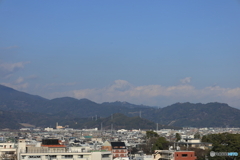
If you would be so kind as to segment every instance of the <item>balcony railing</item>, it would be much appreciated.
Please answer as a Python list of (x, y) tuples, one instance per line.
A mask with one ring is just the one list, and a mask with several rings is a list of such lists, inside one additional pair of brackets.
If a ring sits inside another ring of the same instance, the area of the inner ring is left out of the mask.
[(62, 151), (50, 151), (46, 150), (48, 151), (44, 150), (33, 150), (29, 151), (20, 151), (20, 153), (83, 153), (98, 152), (109, 152), (111, 151), (101, 150), (88, 150), (86, 151), (87, 150), (80, 151), (76, 150), (70, 151), (72, 150)]

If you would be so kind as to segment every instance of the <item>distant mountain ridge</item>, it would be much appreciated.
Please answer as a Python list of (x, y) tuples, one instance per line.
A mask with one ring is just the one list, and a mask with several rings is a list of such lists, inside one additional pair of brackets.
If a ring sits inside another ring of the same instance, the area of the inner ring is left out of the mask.
[[(153, 129), (156, 127), (154, 122), (149, 121), (149, 120), (138, 117), (128, 117), (124, 115), (119, 113), (111, 115), (110, 117), (104, 117), (106, 118), (101, 117), (81, 118), (63, 117), (58, 115), (51, 115), (35, 113), (31, 113), (19, 111), (0, 111), (0, 129), (14, 129), (25, 128), (26, 126), (45, 127), (51, 127), (55, 128), (56, 126), (56, 122), (63, 126), (67, 126), (71, 128), (83, 129), (92, 128), (96, 128), (100, 129), (101, 127), (105, 130), (116, 129)], [(165, 126), (159, 125), (159, 129), (163, 128), (173, 128), (175, 127)]]
[[(90, 100), (84, 98), (79, 100), (74, 98), (68, 97), (57, 98), (50, 100), (43, 98), (39, 96), (32, 95), (22, 92), (20, 92), (11, 88), (0, 85), (0, 110), (19, 110), (29, 112), (36, 112), (52, 114), (56, 114), (60, 112), (64, 111), (73, 116), (82, 117), (89, 117), (97, 115), (104, 116), (108, 116), (111, 114), (120, 112), (123, 113), (127, 113), (129, 109), (135, 110), (139, 108), (149, 108), (149, 106), (137, 105), (131, 104), (127, 102), (105, 102), (101, 104), (96, 103)], [(99, 110), (99, 107), (103, 107), (104, 111)], [(83, 113), (85, 114), (78, 114)]]
[(218, 103), (218, 102), (203, 104), (200, 103), (194, 104), (188, 102), (186, 103), (177, 103), (163, 108), (158, 110), (156, 113), (159, 117), (158, 120), (165, 123), (162, 124), (165, 124), (186, 127), (236, 127), (236, 126), (240, 127), (240, 110), (235, 108), (231, 107), (224, 103)]
[[(108, 117), (116, 113), (120, 113), (130, 117), (140, 117), (166, 126), (170, 125), (182, 127), (240, 127), (240, 110), (229, 106), (226, 104), (217, 102), (204, 104), (200, 103), (195, 104), (187, 102), (188, 103), (177, 103), (163, 108), (159, 108), (141, 105), (137, 105), (126, 102), (122, 102), (118, 101), (114, 102), (106, 102), (99, 104), (87, 99), (77, 99), (69, 97), (56, 98), (51, 100), (46, 99), (39, 96), (29, 94), (15, 90), (6, 86), (0, 85), (0, 112), (11, 115), (17, 112), (22, 115), (27, 114), (25, 116), (34, 115), (34, 118), (26, 120), (20, 122), (21, 119), (15, 119), (21, 123), (30, 123), (34, 125), (45, 126), (48, 122), (59, 121), (59, 119), (70, 121), (73, 119), (97, 117)], [(6, 122), (8, 119), (1, 115), (0, 128), (2, 122)], [(61, 122), (65, 124), (64, 120)], [(78, 124), (76, 127), (80, 127)], [(45, 119), (41, 119), (45, 117)]]
[(0, 109), (3, 110), (12, 110), (31, 111), (38, 111), (40, 105), (41, 106), (48, 101), (48, 100), (39, 96), (32, 95), (27, 93), (21, 92), (5, 86), (1, 85), (0, 86)]

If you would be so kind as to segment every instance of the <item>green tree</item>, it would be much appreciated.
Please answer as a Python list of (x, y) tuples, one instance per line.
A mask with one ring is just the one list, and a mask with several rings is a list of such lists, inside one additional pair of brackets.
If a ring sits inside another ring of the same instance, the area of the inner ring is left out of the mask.
[(159, 136), (156, 132), (152, 131), (147, 131), (146, 134), (146, 144), (141, 146), (141, 147), (144, 152), (144, 153), (149, 154), (153, 154), (155, 149), (156, 150), (168, 149), (169, 142), (163, 137), (159, 137)]
[(205, 160), (205, 155), (209, 154), (208, 153), (208, 150), (204, 150), (199, 148), (191, 147), (188, 149), (191, 151), (195, 151), (195, 155), (197, 158), (197, 160)]
[[(223, 133), (221, 134), (213, 134), (207, 135), (202, 137), (202, 141), (212, 143), (213, 147), (212, 148), (209, 152), (211, 151), (218, 152), (235, 152), (239, 153), (240, 146), (240, 135), (238, 134)], [(208, 152), (209, 160), (231, 160), (235, 158), (238, 159), (240, 159), (240, 153), (237, 157), (225, 156), (220, 156), (210, 157)]]
[(149, 138), (155, 137), (159, 137), (159, 136), (156, 132), (152, 131), (146, 131), (146, 137)]
[(176, 142), (177, 142), (181, 139), (181, 135), (178, 133), (175, 134)]
[(194, 139), (200, 139), (201, 137), (200, 133), (198, 131), (195, 135), (194, 133)]
[(153, 145), (152, 150), (154, 153), (154, 150), (164, 150), (168, 149), (169, 143), (164, 137), (158, 137)]
[(204, 142), (208, 142), (207, 136), (206, 135), (202, 136), (202, 137), (201, 141)]

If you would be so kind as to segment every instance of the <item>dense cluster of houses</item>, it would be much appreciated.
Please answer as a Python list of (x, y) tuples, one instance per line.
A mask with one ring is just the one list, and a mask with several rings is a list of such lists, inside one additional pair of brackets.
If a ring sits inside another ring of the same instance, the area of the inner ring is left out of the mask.
[[(218, 133), (225, 132), (227, 129), (197, 129), (191, 128), (180, 130), (173, 130), (167, 129), (157, 130), (158, 135), (164, 137), (169, 141), (175, 141), (175, 133), (181, 133), (181, 139), (173, 144), (176, 146), (169, 146), (169, 150), (155, 150), (154, 154), (147, 155), (142, 152), (131, 154), (131, 149), (145, 143), (146, 131), (136, 130), (123, 130), (125, 129), (117, 130), (101, 131), (96, 128), (94, 129), (76, 130), (59, 127), (55, 129), (47, 128), (44, 130), (29, 130), (23, 129), (20, 131), (0, 131), (0, 160), (126, 160), (130, 159), (141, 160), (178, 160), (182, 159), (187, 160), (195, 160), (196, 156), (194, 151), (181, 150), (182, 147), (188, 148), (192, 147), (199, 148), (204, 150), (212, 147), (212, 144), (208, 143), (204, 143), (194, 137), (196, 133), (203, 135), (204, 133), (208, 134), (214, 131)], [(229, 132), (237, 133), (240, 129), (230, 129)]]

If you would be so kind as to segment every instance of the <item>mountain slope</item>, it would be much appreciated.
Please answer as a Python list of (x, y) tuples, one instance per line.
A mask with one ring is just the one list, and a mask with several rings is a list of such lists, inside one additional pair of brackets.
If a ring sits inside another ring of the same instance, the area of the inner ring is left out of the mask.
[[(72, 128), (82, 129), (91, 128), (97, 128), (101, 129), (101, 124), (104, 130), (109, 129), (122, 129), (122, 128), (127, 129), (152, 129), (156, 128), (156, 127), (155, 123), (145, 119), (143, 119), (139, 117), (129, 117), (122, 114), (115, 114), (109, 117), (96, 119), (94, 118), (83, 118), (63, 117), (56, 115), (51, 115), (35, 113), (31, 113), (19, 111), (0, 111), (0, 129), (6, 129), (4, 128), (14, 129), (18, 129), (23, 127), (25, 127), (20, 124), (29, 124), (33, 126), (38, 127), (44, 128), (47, 127), (51, 127), (55, 128), (56, 121), (57, 122), (63, 126), (68, 126)], [(159, 125), (159, 130), (161, 127), (168, 128), (174, 128), (172, 127)]]
[[(203, 104), (199, 103), (195, 104), (189, 103), (177, 103), (167, 107), (158, 110), (155, 115), (156, 119), (164, 124), (169, 124), (177, 126), (182, 126), (182, 127), (186, 126), (197, 127), (224, 127), (228, 126), (229, 127), (240, 126), (240, 110), (237, 109), (229, 106), (227, 104), (214, 102), (216, 103), (211, 103)], [(158, 117), (157, 119), (156, 115), (157, 113)]]
[[(57, 98), (50, 100), (37, 96), (32, 95), (22, 92), (20, 92), (11, 88), (0, 85), (0, 110), (5, 111), (15, 111), (8, 114), (12, 114), (18, 112), (21, 114), (30, 114), (26, 115), (32, 122), (37, 125), (44, 125), (49, 123), (50, 121), (53, 126), (57, 121), (66, 124), (65, 121), (70, 122), (70, 121), (74, 122), (74, 118), (78, 119), (83, 118), (102, 117), (107, 117), (115, 113), (121, 113), (130, 117), (138, 117), (140, 116), (153, 122), (163, 124), (183, 127), (187, 126), (192, 127), (240, 127), (240, 110), (229, 106), (223, 103), (211, 103), (203, 104), (199, 103), (195, 104), (191, 103), (178, 103), (162, 108), (158, 108), (140, 105), (136, 105), (125, 102), (105, 102), (101, 104), (96, 103), (87, 99), (78, 99), (67, 97)], [(4, 116), (0, 115), (1, 120), (0, 123), (9, 120), (4, 114)], [(23, 123), (21, 119), (12, 118), (19, 123)], [(78, 124), (77, 127), (81, 127)]]
[[(51, 100), (45, 99), (39, 96), (36, 96), (21, 92), (5, 86), (0, 85), (0, 110), (4, 110), (7, 111), (12, 110), (16, 110), (28, 112), (35, 112), (44, 113), (52, 115), (57, 114), (73, 117), (91, 117), (97, 115), (106, 117), (114, 113), (123, 113), (129, 115), (134, 116), (138, 115), (139, 108), (144, 107), (141, 105), (136, 105), (128, 103), (116, 102), (99, 104), (94, 102), (87, 99), (80, 99), (80, 100), (73, 98), (68, 97), (56, 98)], [(145, 106), (146, 107), (142, 109), (146, 109), (149, 107)]]
[(3, 110), (12, 110), (31, 111), (38, 111), (39, 109), (45, 105), (41, 105), (48, 101), (48, 100), (41, 97), (32, 95), (22, 92), (18, 91), (8, 87), (1, 85), (0, 86), (0, 109)]

